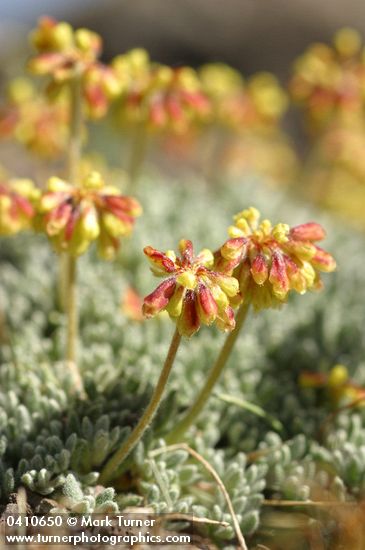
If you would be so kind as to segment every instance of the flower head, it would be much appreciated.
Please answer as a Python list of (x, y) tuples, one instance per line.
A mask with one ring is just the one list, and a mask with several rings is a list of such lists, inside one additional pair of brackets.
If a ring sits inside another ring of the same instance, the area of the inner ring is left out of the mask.
[(152, 64), (148, 52), (142, 48), (135, 48), (114, 58), (111, 65), (114, 70), (120, 86), (122, 95), (134, 94), (138, 95), (144, 93), (148, 86), (150, 81)]
[(152, 271), (157, 276), (167, 277), (153, 292), (144, 299), (143, 312), (146, 317), (152, 317), (164, 310), (176, 321), (178, 330), (182, 335), (190, 337), (199, 330), (201, 324), (210, 325), (216, 322), (219, 329), (226, 331), (234, 330), (235, 324), (233, 309), (230, 305), (230, 299), (238, 294), (238, 284), (237, 280), (223, 272), (219, 273), (212, 269), (213, 261), (213, 254), (206, 248), (195, 257), (191, 241), (183, 240), (179, 242), (180, 257), (176, 257), (174, 251), (161, 252), (149, 246), (143, 250), (152, 265)]
[(0, 138), (14, 138), (32, 152), (48, 158), (56, 157), (64, 151), (68, 141), (68, 125), (69, 115), (67, 105), (63, 96), (52, 102), (42, 94), (38, 93), (30, 80), (23, 78), (16, 78), (9, 85), (7, 102), (0, 110)]
[(270, 128), (276, 124), (287, 108), (287, 97), (274, 75), (266, 72), (254, 74), (246, 83), (239, 72), (222, 63), (213, 63), (202, 66), (199, 73), (202, 84), (202, 88), (212, 103), (214, 119), (220, 124), (239, 130)]
[(33, 219), (36, 213), (36, 204), (40, 196), (40, 192), (31, 180), (27, 179), (12, 179), (8, 181), (0, 181), (0, 235), (12, 235), (22, 230), (31, 228)]
[(300, 386), (304, 389), (318, 389), (325, 390), (326, 397), (329, 399), (331, 405), (336, 408), (347, 404), (359, 405), (364, 406), (365, 402), (365, 388), (360, 386), (353, 381), (350, 377), (348, 369), (345, 365), (337, 364), (332, 367), (328, 373), (305, 371), (301, 372), (298, 381)]
[(31, 42), (38, 53), (28, 62), (29, 71), (37, 75), (48, 75), (53, 78), (49, 89), (54, 94), (59, 92), (63, 84), (76, 77), (81, 78), (84, 102), (90, 116), (96, 118), (104, 115), (110, 102), (120, 91), (120, 87), (113, 69), (99, 62), (98, 59), (102, 50), (102, 39), (98, 34), (88, 29), (82, 28), (74, 30), (67, 22), (59, 22), (49, 17), (41, 17), (38, 26), (31, 34)]
[(190, 128), (192, 124), (205, 119), (210, 110), (210, 103), (207, 96), (203, 91), (196, 73), (191, 67), (172, 68), (162, 65), (143, 63), (141, 59), (138, 67), (132, 66), (134, 70), (138, 69), (138, 76), (136, 80), (133, 79), (123, 95), (120, 107), (121, 116), (125, 121), (145, 123), (150, 130), (168, 130), (178, 133), (184, 133)]
[(49, 178), (47, 190), (40, 199), (40, 210), (42, 214), (42, 224), (46, 233), (50, 238), (57, 251), (66, 251), (75, 256), (84, 253), (93, 240), (97, 241), (99, 254), (105, 259), (113, 259), (119, 247), (119, 239), (129, 234), (132, 230), (136, 217), (141, 214), (141, 208), (136, 199), (126, 196), (122, 196), (118, 188), (106, 185), (98, 172), (90, 172), (77, 186), (56, 177)]
[(215, 255), (215, 266), (217, 270), (231, 271), (239, 282), (242, 299), (247, 302), (253, 304), (255, 310), (271, 307), (279, 306), (286, 301), (291, 289), (303, 295), (307, 290), (321, 288), (321, 282), (319, 272), (332, 272), (336, 266), (335, 260), (329, 253), (318, 247), (315, 243), (325, 238), (325, 231), (319, 224), (312, 222), (304, 224), (291, 228), (287, 225), (282, 223), (273, 226), (269, 220), (259, 221), (260, 215), (258, 210), (252, 207), (237, 214), (234, 218), (235, 223), (229, 229), (230, 238)]
[(332, 46), (320, 43), (314, 44), (301, 56), (297, 60), (294, 67), (294, 73), (290, 85), (290, 89), (293, 99), (304, 109), (312, 127), (316, 129), (320, 129), (333, 119), (334, 115), (348, 115), (355, 114), (355, 118), (362, 109), (364, 104), (365, 66), (361, 44), (361, 38), (357, 31), (345, 27), (335, 34)]

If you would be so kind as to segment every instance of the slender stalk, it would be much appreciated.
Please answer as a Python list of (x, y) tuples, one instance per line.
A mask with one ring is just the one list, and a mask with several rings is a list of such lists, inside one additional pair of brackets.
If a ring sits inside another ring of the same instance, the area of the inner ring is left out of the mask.
[(68, 255), (64, 252), (60, 252), (58, 260), (59, 269), (58, 282), (58, 289), (57, 287), (58, 295), (57, 294), (58, 301), (58, 307), (61, 312), (66, 312), (67, 292), (67, 273)]
[(77, 296), (77, 272), (76, 259), (69, 254), (67, 265), (67, 279), (68, 283), (67, 302), (67, 353), (66, 357), (69, 362), (76, 363), (77, 348), (78, 328)]
[(234, 345), (241, 329), (247, 316), (249, 304), (242, 304), (236, 316), (236, 326), (234, 330), (229, 333), (217, 359), (210, 372), (204, 386), (198, 395), (194, 403), (187, 413), (168, 436), (165, 439), (168, 444), (179, 442), (189, 427), (194, 423), (204, 407), (212, 392), (212, 390), (219, 378), (229, 358)]
[(175, 330), (168, 352), (167, 356), (155, 389), (151, 398), (150, 402), (138, 423), (133, 430), (127, 439), (106, 464), (101, 472), (100, 483), (104, 485), (116, 476), (118, 469), (129, 454), (137, 444), (150, 424), (160, 404), (179, 346), (181, 341), (181, 337), (177, 330)]
[[(61, 299), (66, 308), (67, 316), (67, 341), (66, 356), (67, 360), (75, 364), (77, 352), (78, 326), (77, 293), (76, 259), (67, 254), (62, 254), (60, 260), (60, 283)], [(70, 130), (68, 152), (68, 179), (71, 184), (77, 181), (81, 156), (81, 149), (83, 118), (82, 111), (82, 100), (81, 77), (77, 75), (70, 81)]]
[(146, 155), (147, 147), (147, 134), (146, 127), (144, 123), (139, 123), (136, 128), (132, 141), (131, 149), (128, 167), (128, 172), (132, 186), (137, 184), (141, 169)]
[(76, 75), (70, 83), (70, 131), (68, 153), (68, 178), (71, 183), (75, 183), (77, 180), (81, 156), (83, 118), (82, 107), (82, 100), (81, 77)]

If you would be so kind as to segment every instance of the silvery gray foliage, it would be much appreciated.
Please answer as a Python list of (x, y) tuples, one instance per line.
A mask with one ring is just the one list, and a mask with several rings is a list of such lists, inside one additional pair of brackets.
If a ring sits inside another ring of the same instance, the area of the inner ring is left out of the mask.
[[(80, 322), (80, 366), (87, 398), (79, 401), (73, 393), (73, 379), (62, 360), (66, 319), (57, 311), (56, 258), (42, 236), (23, 235), (0, 241), (0, 307), (7, 313), (8, 337), (0, 348), (1, 374), (0, 403), (0, 486), (2, 501), (21, 484), (41, 495), (57, 499), (60, 507), (72, 510), (94, 510), (101, 506), (122, 508), (138, 505), (151, 505), (158, 511), (174, 510), (232, 522), (217, 487), (208, 496), (198, 485), (209, 480), (206, 472), (184, 452), (158, 455), (152, 460), (149, 452), (163, 444), (160, 440), (193, 399), (225, 337), (214, 329), (203, 328), (197, 336), (183, 343), (176, 360), (164, 402), (143, 443), (138, 446), (128, 467), (133, 483), (115, 496), (110, 489), (98, 500), (97, 478), (100, 467), (136, 422), (146, 404), (163, 361), (173, 328), (164, 316), (144, 323), (133, 322), (124, 315), (120, 305), (126, 289), (131, 285), (142, 294), (150, 292), (156, 284), (141, 250), (148, 243), (160, 249), (175, 248), (181, 237), (191, 238), (197, 249), (221, 245), (233, 213), (252, 204), (258, 207), (266, 217), (295, 224), (315, 219), (326, 226), (329, 236), (326, 247), (335, 254), (340, 270), (326, 279), (323, 293), (292, 297), (282, 311), (267, 311), (257, 316), (252, 315), (235, 349), (215, 393), (195, 426), (187, 435), (187, 441), (212, 463), (228, 488), (244, 534), (256, 530), (263, 496), (307, 500), (318, 486), (340, 500), (362, 496), (365, 482), (365, 425), (363, 412), (343, 412), (329, 427), (323, 440), (318, 440), (318, 428), (331, 411), (322, 392), (299, 387), (298, 380), (301, 371), (328, 372), (334, 364), (342, 362), (359, 385), (365, 384), (365, 343), (362, 336), (365, 275), (362, 264), (363, 238), (332, 223), (331, 219), (265, 189), (256, 180), (208, 190), (201, 182), (163, 182), (145, 178), (139, 190), (145, 212), (115, 263), (100, 262), (92, 252), (79, 260)], [(222, 393), (260, 405), (269, 416), (260, 418), (251, 411), (220, 399)], [(230, 540), (233, 535), (232, 527), (209, 527), (206, 532), (218, 539)], [(246, 453), (264, 449), (268, 451), (248, 467)], [(282, 428), (273, 434), (272, 418), (280, 422)]]
[[(139, 493), (144, 499), (144, 503), (150, 505), (159, 513), (177, 512), (228, 523), (229, 527), (221, 526), (199, 526), (199, 530), (204, 534), (218, 539), (227, 540), (234, 538), (235, 534), (231, 525), (232, 521), (224, 496), (216, 482), (202, 465), (184, 449), (168, 450), (162, 439), (155, 442), (151, 453), (149, 445), (154, 442), (150, 436), (148, 443), (140, 443), (134, 453), (132, 473), (137, 476)], [(243, 533), (250, 534), (257, 528), (259, 519), (259, 509), (263, 496), (263, 490), (265, 486), (265, 476), (267, 469), (265, 465), (248, 465), (244, 454), (240, 453), (233, 459), (227, 459), (223, 449), (219, 451), (206, 447), (203, 440), (196, 440), (196, 446), (200, 453), (214, 468), (222, 480), (229, 494)], [(208, 493), (198, 487), (203, 482), (212, 486)]]
[(341, 472), (335, 468), (329, 469), (328, 462), (319, 459), (321, 454), (328, 455), (328, 449), (315, 444), (303, 434), (299, 434), (290, 440), (284, 442), (277, 434), (269, 432), (259, 446), (259, 450), (262, 454), (257, 463), (264, 463), (268, 468), (266, 480), (268, 493), (275, 498), (282, 498), (297, 501), (318, 500), (319, 493), (323, 500), (334, 500), (345, 501), (349, 496), (341, 476)]
[(65, 479), (61, 489), (54, 496), (58, 502), (58, 506), (51, 509), (50, 513), (61, 513), (66, 511), (72, 513), (88, 514), (95, 513), (104, 514), (108, 513), (113, 514), (119, 511), (118, 505), (115, 501), (115, 490), (111, 487), (104, 489), (96, 487), (87, 487), (83, 490), (81, 483), (76, 478), (73, 474), (68, 474)]

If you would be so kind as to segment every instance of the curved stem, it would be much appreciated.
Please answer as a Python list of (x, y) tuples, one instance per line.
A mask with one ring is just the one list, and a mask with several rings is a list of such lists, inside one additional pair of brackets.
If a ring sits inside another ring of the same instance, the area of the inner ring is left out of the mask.
[(67, 302), (67, 360), (75, 364), (76, 359), (78, 328), (77, 298), (77, 280), (76, 259), (68, 254), (67, 261), (67, 279), (68, 283)]
[(188, 428), (194, 423), (204, 407), (211, 394), (212, 390), (219, 378), (227, 362), (242, 326), (247, 316), (249, 304), (242, 304), (236, 316), (236, 325), (234, 330), (229, 333), (218, 357), (209, 374), (204, 386), (198, 395), (194, 403), (187, 413), (168, 436), (165, 439), (168, 444), (179, 442)]
[(151, 398), (150, 402), (141, 418), (127, 439), (106, 464), (102, 470), (99, 482), (104, 485), (116, 476), (118, 468), (137, 444), (150, 424), (160, 404), (169, 376), (171, 370), (181, 341), (181, 337), (176, 328), (172, 339), (166, 359), (155, 389)]

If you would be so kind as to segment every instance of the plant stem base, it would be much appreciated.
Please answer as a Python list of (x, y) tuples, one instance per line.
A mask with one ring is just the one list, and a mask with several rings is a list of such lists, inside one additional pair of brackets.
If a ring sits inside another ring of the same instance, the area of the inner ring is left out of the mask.
[(116, 453), (112, 456), (103, 469), (100, 476), (99, 481), (103, 486), (107, 482), (116, 477), (119, 468), (123, 462), (141, 439), (145, 431), (150, 424), (157, 410), (162, 398), (164, 390), (166, 386), (181, 340), (181, 336), (176, 329), (172, 339), (168, 353), (158, 381), (150, 402), (144, 413), (138, 423), (129, 436)]
[(227, 362), (242, 326), (247, 316), (249, 305), (244, 303), (241, 306), (236, 316), (236, 325), (234, 330), (229, 333), (218, 357), (210, 372), (205, 384), (203, 388), (197, 397), (193, 405), (185, 416), (177, 425), (174, 429), (165, 439), (167, 444), (173, 444), (181, 441), (185, 433), (188, 429), (197, 419), (209, 398), (215, 385), (219, 378)]

